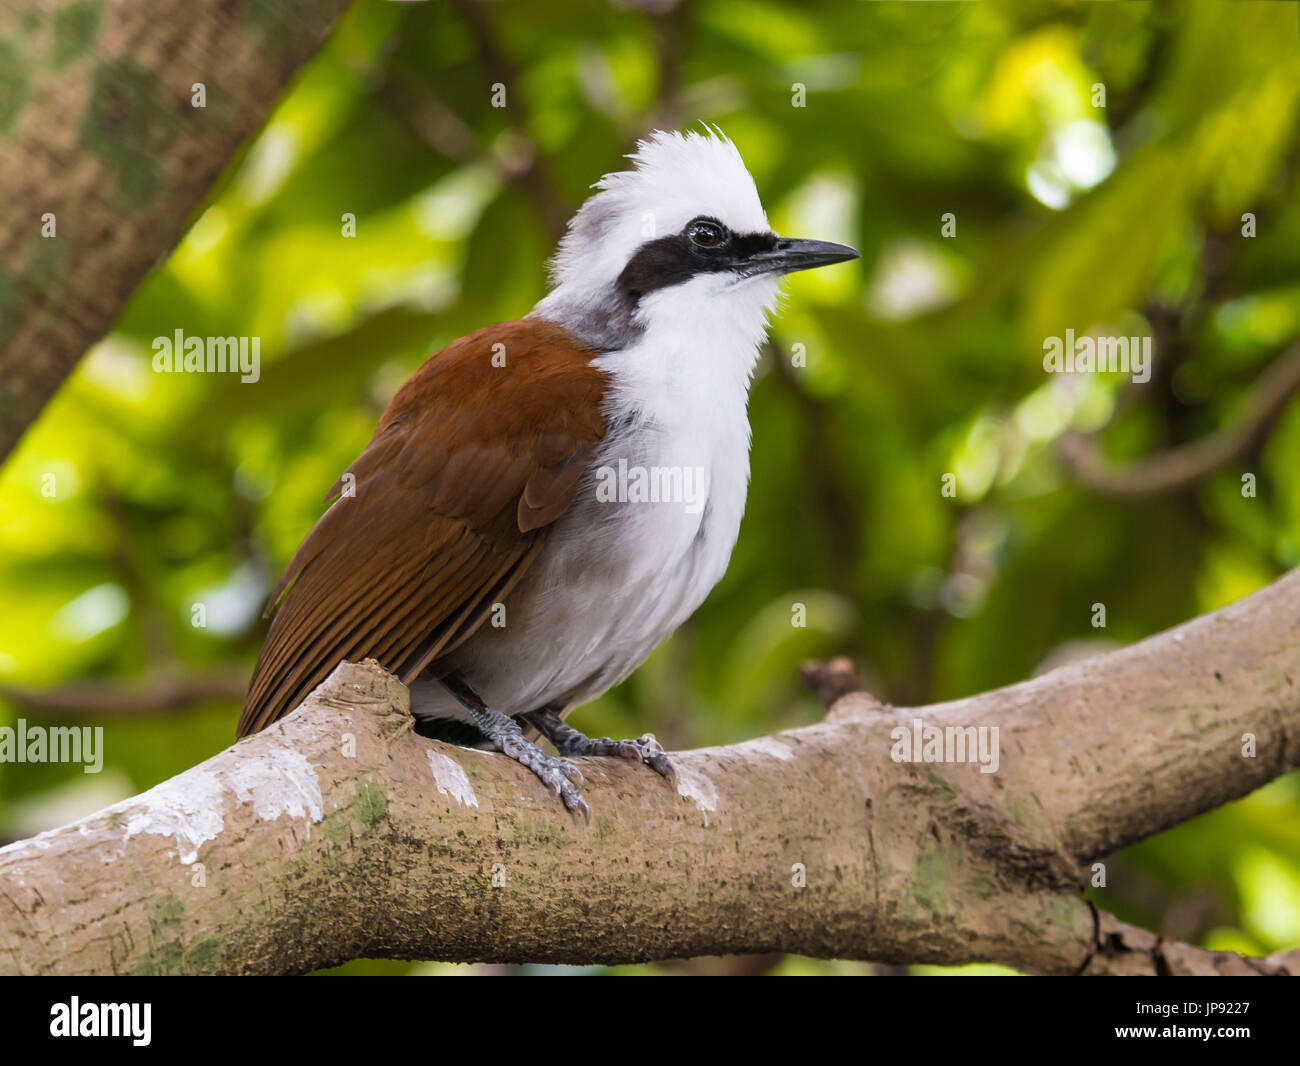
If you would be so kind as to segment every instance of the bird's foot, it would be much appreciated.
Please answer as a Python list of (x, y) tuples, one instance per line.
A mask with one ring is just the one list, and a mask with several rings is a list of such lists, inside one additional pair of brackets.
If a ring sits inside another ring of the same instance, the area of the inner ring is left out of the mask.
[(554, 711), (547, 709), (524, 716), (547, 737), (563, 757), (600, 756), (627, 758), (644, 763), (664, 777), (676, 788), (677, 784), (676, 772), (664, 749), (651, 733), (636, 739), (616, 740), (609, 738), (590, 738), (564, 723)]
[(518, 724), (502, 715), (513, 728), (502, 735), (489, 737), (501, 752), (530, 770), (557, 796), (561, 799), (567, 809), (581, 813), (589, 824), (591, 817), (589, 808), (578, 789), (584, 782), (581, 772), (565, 759), (549, 755), (524, 737)]
[(442, 682), (470, 713), (478, 729), (499, 751), (533, 772), (564, 804), (568, 810), (581, 813), (589, 825), (591, 817), (589, 808), (578, 789), (585, 781), (580, 771), (565, 759), (548, 755), (524, 736), (521, 726), (515, 719), (488, 707), (458, 673), (441, 678)]

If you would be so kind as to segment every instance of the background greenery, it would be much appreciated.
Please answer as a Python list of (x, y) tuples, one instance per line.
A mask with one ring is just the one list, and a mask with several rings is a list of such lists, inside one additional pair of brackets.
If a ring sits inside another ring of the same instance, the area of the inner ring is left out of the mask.
[[(176, 251), (156, 269), (9, 461), (0, 480), (0, 683), (29, 687), (159, 685), (180, 677), (205, 697), (170, 714), (90, 716), (106, 726), (106, 772), (89, 777), (74, 767), (0, 765), (0, 837), (18, 838), (147, 787), (220, 750), (232, 740), (238, 697), (265, 630), (259, 613), (269, 585), (320, 511), (321, 495), (365, 443), (389, 394), (429, 352), (475, 327), (524, 314), (540, 295), (557, 225), (647, 128), (715, 121), (739, 144), (779, 231), (855, 243), (861, 263), (795, 277), (752, 395), (754, 485), (730, 572), (699, 613), (628, 682), (575, 716), (589, 734), (635, 735), (650, 728), (673, 747), (723, 743), (816, 720), (821, 711), (797, 680), (801, 659), (850, 654), (877, 693), (899, 704), (956, 697), (1025, 678), (1046, 662), (1135, 640), (1239, 598), (1300, 562), (1300, 404), (1292, 403), (1260, 448), (1181, 493), (1116, 501), (1081, 489), (1057, 455), (1067, 431), (1095, 431), (1118, 462), (1160, 450), (1232, 423), (1248, 385), (1300, 332), (1299, 15), (1290, 3), (864, 3), (848, 0), (397, 4), (360, 0), (228, 173)], [(1295, 775), (1114, 857), (1103, 899), (1119, 916), (1194, 942), (1262, 954), (1300, 944), (1300, 778)], [(1150, 384), (1044, 375), (1042, 341), (1066, 330), (1155, 335), (1157, 368)], [(180, 327), (188, 334), (261, 337), (262, 380), (152, 374), (150, 342)], [(846, 972), (863, 966), (779, 960), (703, 960), (690, 968)], [(13, 700), (0, 704), (0, 723), (40, 712)], [(410, 966), (359, 962), (347, 971), (402, 972)], [(807, 604), (807, 628), (791, 627), (793, 603)], [(490, 106), (495, 82), (507, 84), (507, 108)], [(1242, 473), (1257, 474), (1258, 496), (1242, 496)], [(1092, 604), (1106, 604), (1107, 628), (1092, 627)], [(1243, 212), (1257, 216), (1257, 237), (1241, 236)], [(957, 498), (940, 495), (946, 472), (957, 474)], [(356, 215), (356, 237), (341, 236), (343, 213)], [(191, 625), (194, 604), (207, 606), (206, 629)]]

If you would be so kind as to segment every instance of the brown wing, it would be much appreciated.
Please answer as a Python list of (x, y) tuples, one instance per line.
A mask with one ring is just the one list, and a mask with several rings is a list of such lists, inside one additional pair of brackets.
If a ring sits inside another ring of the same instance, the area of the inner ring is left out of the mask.
[(471, 334), (430, 357), (392, 399), (370, 443), (326, 498), (335, 500), (301, 544), (272, 595), (267, 614), (280, 604), (255, 669), (238, 727), (238, 737), (257, 732), (300, 703), (340, 661), (373, 657), (408, 683), (431, 661), (469, 637), (521, 577), (543, 544), (547, 529), (568, 507), (605, 427), (599, 411), (606, 377), (589, 363), (595, 353), (562, 328), (537, 319), (497, 325)]

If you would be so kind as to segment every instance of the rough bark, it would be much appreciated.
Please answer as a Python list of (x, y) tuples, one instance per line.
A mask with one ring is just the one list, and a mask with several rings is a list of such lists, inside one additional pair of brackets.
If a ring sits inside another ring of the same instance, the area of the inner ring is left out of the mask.
[[(244, 140), (267, 115), (296, 68), (315, 51), (346, 0), (53, 0), (0, 0), (0, 325), (0, 458), (6, 455), (89, 346), (108, 329), (134, 287), (186, 231), (192, 212)], [(205, 86), (206, 107), (192, 106), (194, 84)]]
[[(579, 759), (593, 816), (591, 827), (566, 812), (531, 774), (498, 754), (449, 747), (414, 735), (404, 687), (372, 664), (344, 664), (292, 715), (167, 783), (72, 825), (0, 850), (0, 971), (28, 973), (297, 973), (359, 956), (453, 960), (621, 962), (707, 954), (785, 952), (892, 962), (998, 961), (1039, 973), (1300, 973), (1300, 951), (1258, 961), (1167, 941), (1114, 920), (1080, 897), (1088, 862), (1257, 787), (1300, 763), (1300, 571), (1240, 602), (1123, 650), (977, 697), (916, 709), (891, 708), (856, 693), (838, 700), (825, 722), (738, 745), (677, 754), (678, 790), (646, 768), (615, 760)], [(998, 726), (1001, 765), (988, 775), (973, 764), (894, 762), (891, 731), (918, 718), (935, 725)], [(1254, 737), (1255, 756), (1242, 755), (1245, 734)]]

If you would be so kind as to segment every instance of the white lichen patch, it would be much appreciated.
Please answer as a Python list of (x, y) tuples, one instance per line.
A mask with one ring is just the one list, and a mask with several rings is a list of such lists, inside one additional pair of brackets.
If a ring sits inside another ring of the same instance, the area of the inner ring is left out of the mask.
[(762, 737), (744, 743), (738, 746), (743, 750), (755, 752), (762, 755), (785, 761), (795, 759), (795, 753), (783, 743), (772, 737)]
[(239, 804), (250, 804), (258, 817), (269, 822), (283, 815), (318, 822), (323, 816), (323, 800), (315, 769), (303, 754), (290, 749), (277, 749), (268, 753), (242, 759), (227, 773), (225, 783), (215, 772), (197, 768), (101, 813), (121, 812), (126, 816), (124, 842), (141, 833), (171, 836), (175, 840), (179, 862), (185, 866), (197, 862), (199, 847), (218, 836), (224, 828), (224, 805), (227, 788)]
[[(310, 840), (310, 824), (322, 820), (324, 803), (316, 771), (304, 754), (292, 749), (283, 748), (240, 759), (223, 775), (200, 766), (136, 796), (119, 802), (70, 824), (12, 844), (0, 852), (50, 848), (55, 837), (75, 830), (79, 836), (123, 829), (122, 843), (142, 833), (173, 838), (179, 863), (187, 866), (197, 861), (200, 846), (216, 838), (224, 829), (224, 808), (227, 791), (232, 792), (238, 804), (250, 804), (258, 818), (269, 821), (285, 816), (308, 820), (306, 837)], [(119, 860), (125, 851), (103, 846), (100, 860), (108, 864)]]
[(442, 753), (430, 750), (427, 754), (437, 789), (440, 794), (452, 797), (457, 803), (467, 807), (479, 807), (477, 797), (467, 776), (461, 766), (453, 759)]
[(197, 769), (162, 783), (117, 807), (127, 812), (124, 841), (142, 833), (170, 836), (175, 839), (179, 861), (186, 865), (196, 862), (199, 847), (219, 834), (224, 826), (222, 784), (215, 773)]
[(704, 813), (704, 825), (709, 825), (708, 814), (717, 810), (719, 799), (717, 788), (709, 778), (691, 767), (678, 762), (675, 766), (677, 777), (677, 788), (679, 795), (692, 800), (700, 811)]
[(323, 801), (316, 770), (302, 753), (291, 749), (276, 749), (266, 754), (247, 758), (240, 761), (229, 774), (229, 784), (239, 802), (245, 804), (251, 803), (258, 817), (269, 822), (285, 814), (293, 818), (309, 818), (311, 822), (319, 822), (323, 816)]

